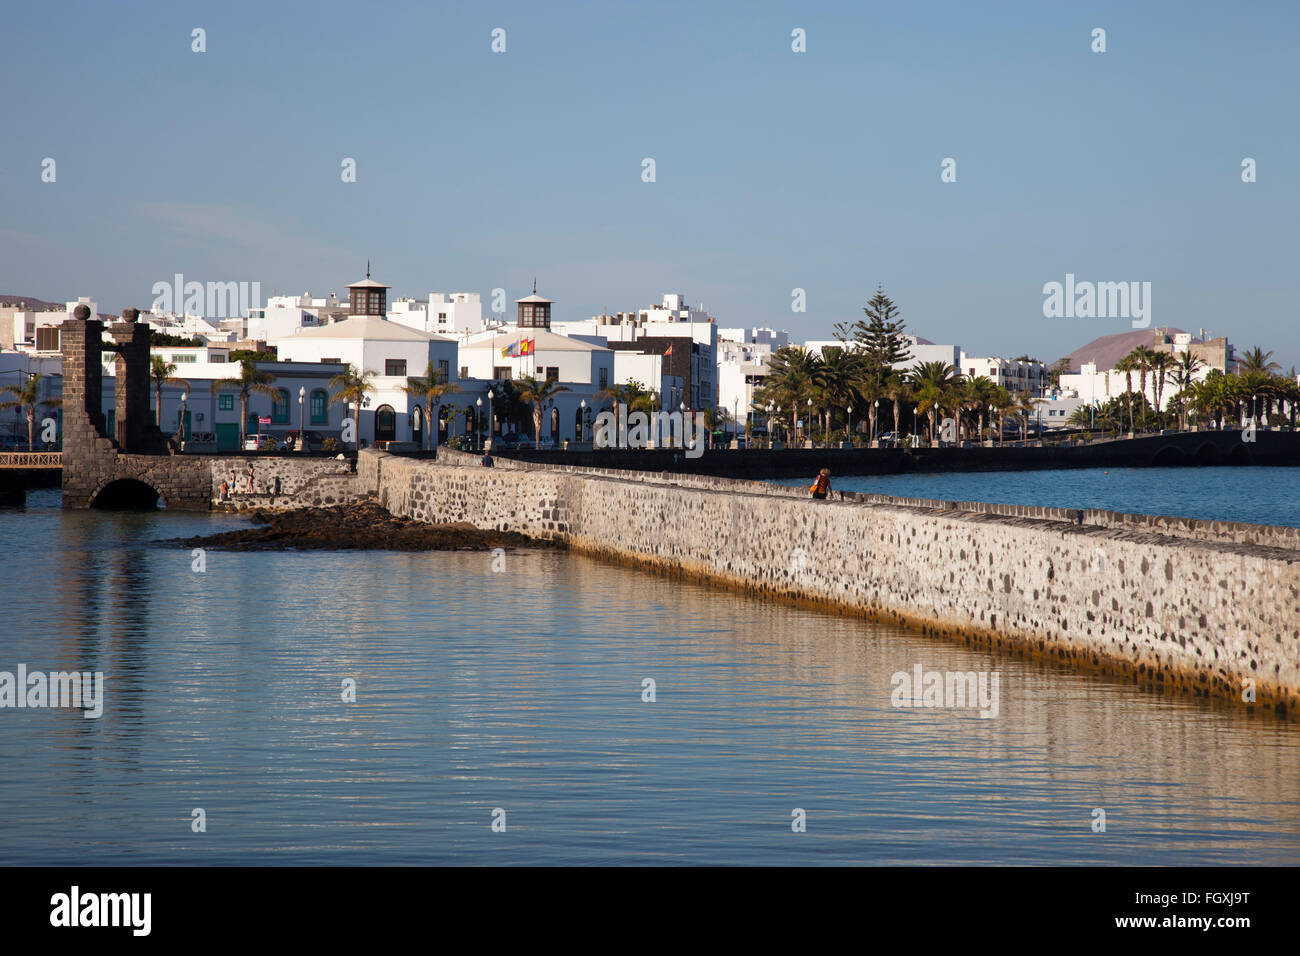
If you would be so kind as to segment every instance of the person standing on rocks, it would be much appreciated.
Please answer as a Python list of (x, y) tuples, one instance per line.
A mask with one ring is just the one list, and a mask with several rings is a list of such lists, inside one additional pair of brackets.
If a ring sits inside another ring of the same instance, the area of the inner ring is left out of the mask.
[(827, 500), (832, 489), (829, 477), (830, 473), (828, 468), (822, 468), (809, 490), (813, 498), (820, 500)]

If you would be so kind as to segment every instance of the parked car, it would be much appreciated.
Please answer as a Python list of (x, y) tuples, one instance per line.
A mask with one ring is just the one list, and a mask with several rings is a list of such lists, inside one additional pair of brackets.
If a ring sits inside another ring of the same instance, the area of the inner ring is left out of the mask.
[(492, 438), (492, 445), (494, 449), (511, 450), (520, 448), (524, 440), (520, 434), (516, 433), (506, 433)]
[(325, 436), (321, 432), (310, 430), (304, 430), (303, 437), (302, 450), (311, 452), (322, 451), (325, 439)]

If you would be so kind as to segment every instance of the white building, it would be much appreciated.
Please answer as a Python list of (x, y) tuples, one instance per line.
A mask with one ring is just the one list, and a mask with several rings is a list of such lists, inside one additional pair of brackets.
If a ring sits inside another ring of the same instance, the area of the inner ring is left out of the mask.
[(393, 302), (387, 314), (389, 320), (429, 333), (450, 336), (478, 333), (484, 329), (480, 296), (476, 293), (459, 292), (448, 294), (431, 292), (427, 301), (410, 298), (402, 298)]
[(325, 298), (314, 297), (307, 291), (300, 296), (270, 296), (264, 308), (251, 308), (241, 337), (270, 342), (294, 333), (297, 329), (320, 327), (345, 318), (349, 313), (349, 303), (342, 301), (332, 292)]
[(281, 362), (353, 366), (359, 371), (372, 371), (374, 391), (363, 406), (358, 427), (359, 437), (369, 443), (416, 441), (424, 428), (422, 400), (402, 391), (411, 378), (423, 377), (431, 361), (443, 381), (456, 383), (457, 343), (452, 339), (419, 331), (374, 315), (353, 315), (346, 319), (322, 326), (301, 328), (296, 333), (273, 341)]

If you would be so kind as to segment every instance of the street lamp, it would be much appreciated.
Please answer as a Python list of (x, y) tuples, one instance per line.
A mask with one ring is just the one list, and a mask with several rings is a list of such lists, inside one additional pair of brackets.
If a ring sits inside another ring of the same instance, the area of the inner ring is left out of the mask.
[(585, 398), (580, 403), (580, 426), (579, 443), (585, 444), (586, 440), (586, 412), (587, 404)]
[(305, 440), (303, 411), (305, 395), (305, 386), (300, 386), (298, 395), (299, 399), (299, 427), (296, 446), (297, 450), (301, 452), (305, 450)]
[(768, 434), (768, 447), (770, 451), (772, 447), (773, 438), (772, 415), (774, 407), (773, 403), (769, 402), (766, 407), (767, 415), (767, 419), (766, 426)]
[(183, 443), (185, 439), (185, 427), (187, 407), (188, 391), (187, 387), (182, 393), (181, 402), (181, 408), (178, 428), (179, 436), (179, 443), (183, 449)]
[(989, 439), (990, 447), (992, 447), (994, 442), (994, 434), (992, 429), (993, 419), (994, 407), (991, 403), (988, 407), (989, 415), (988, 419), (989, 427), (989, 433), (990, 437)]
[(847, 430), (849, 446), (853, 448), (852, 425), (852, 417), (853, 409), (851, 405), (847, 407), (848, 421), (848, 426)]
[(480, 449), (483, 449), (481, 411), (483, 403), (481, 396), (476, 401), (476, 429), (475, 427), (476, 437), (480, 437)]
[(494, 392), (490, 387), (487, 394), (489, 402), (488, 431), (487, 441), (485, 447), (485, 451), (491, 452), (492, 439), (494, 422), (494, 418), (492, 410), (492, 404), (494, 396)]
[(872, 424), (872, 430), (871, 439), (874, 445), (878, 433), (879, 407), (880, 403), (878, 398), (873, 403), (874, 412)]
[(807, 411), (806, 415), (807, 425), (806, 424), (808, 439), (809, 443), (811, 447), (815, 447), (814, 435), (811, 422), (812, 398), (807, 398)]

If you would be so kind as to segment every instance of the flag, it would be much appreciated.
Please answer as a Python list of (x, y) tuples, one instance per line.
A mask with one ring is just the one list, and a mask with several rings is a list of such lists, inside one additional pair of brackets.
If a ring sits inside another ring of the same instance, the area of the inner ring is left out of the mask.
[(535, 339), (525, 339), (520, 341), (520, 355), (525, 355), (534, 354), (535, 350)]
[(662, 354), (666, 357), (672, 354), (672, 350), (673, 346), (670, 344), (666, 351)]
[(519, 343), (516, 341), (502, 348), (501, 351), (502, 358), (513, 357), (520, 354), (518, 350)]
[(266, 416), (259, 416), (259, 425), (270, 425), (272, 422), (271, 418)]

